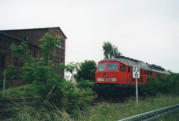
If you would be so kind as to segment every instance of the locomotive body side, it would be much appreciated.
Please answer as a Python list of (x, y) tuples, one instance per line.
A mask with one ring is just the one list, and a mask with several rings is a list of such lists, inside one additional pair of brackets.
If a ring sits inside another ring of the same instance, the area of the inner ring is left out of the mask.
[[(104, 62), (99, 62), (97, 72), (96, 70), (95, 77), (95, 84), (115, 84), (119, 86), (131, 86), (135, 85), (135, 79), (133, 79), (132, 74), (133, 74), (132, 69), (133, 71), (133, 67), (131, 66), (126, 65), (118, 61), (102, 61)], [(151, 76), (155, 76), (156, 74), (156, 72), (149, 71), (144, 69), (141, 69), (140, 74), (140, 79), (138, 79), (138, 84), (141, 85), (146, 83), (147, 79), (147, 77)]]
[[(163, 71), (161, 70), (159, 71), (151, 68), (149, 64), (144, 63), (140, 61), (138, 62), (134, 61), (133, 63), (126, 59), (122, 62), (117, 60), (104, 60), (99, 62), (98, 65), (97, 70), (95, 74), (95, 83), (96, 85), (109, 84), (118, 86), (122, 86), (126, 87), (135, 86), (135, 80), (133, 77), (133, 68), (134, 64), (138, 64), (139, 63), (141, 64), (140, 71), (140, 77), (138, 80), (138, 84), (141, 85), (145, 84), (147, 82), (147, 78), (156, 76), (156, 72), (157, 73), (164, 75), (168, 75), (168, 72), (164, 70)], [(129, 62), (132, 63), (133, 64), (128, 64)], [(126, 62), (127, 60), (128, 62)]]
[(122, 96), (127, 95), (134, 94), (134, 89), (136, 82), (134, 78), (133, 77), (133, 68), (136, 64), (140, 69), (140, 77), (138, 80), (138, 84), (139, 86), (144, 84), (147, 82), (147, 78), (150, 77), (155, 77), (157, 73), (161, 74), (162, 75), (168, 75), (169, 73), (162, 68), (158, 66), (145, 63), (144, 62), (128, 58), (121, 58), (117, 59), (113, 59), (103, 60), (98, 63), (97, 71), (95, 73), (95, 88), (94, 88), (98, 94), (98, 96), (110, 96), (110, 97), (118, 95)]

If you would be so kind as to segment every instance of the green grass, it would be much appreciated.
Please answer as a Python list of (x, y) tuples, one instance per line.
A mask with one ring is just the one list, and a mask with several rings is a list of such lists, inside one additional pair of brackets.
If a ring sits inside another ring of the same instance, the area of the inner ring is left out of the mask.
[(135, 99), (133, 97), (127, 100), (123, 103), (102, 103), (94, 107), (91, 107), (88, 111), (84, 112), (80, 112), (82, 113), (79, 115), (78, 121), (115, 121), (124, 118), (132, 116), (138, 114), (150, 111), (156, 109), (171, 105), (178, 104), (179, 104), (179, 96), (160, 95), (159, 95), (155, 97), (149, 97), (145, 99), (141, 100), (138, 101), (140, 101), (138, 106), (136, 106)]
[(27, 85), (22, 86), (15, 88), (9, 88), (5, 90), (5, 95), (6, 96), (2, 97), (2, 89), (0, 92), (0, 99), (3, 98), (18, 98), (31, 97), (29, 98), (33, 97), (37, 97), (36, 93), (37, 95), (37, 93), (33, 87), (33, 85), (29, 84)]
[[(122, 103), (121, 102), (117, 103), (111, 102), (101, 102), (97, 104), (94, 106), (89, 107), (87, 110), (83, 111), (79, 110), (75, 110), (73, 114), (71, 114), (71, 115), (67, 113), (62, 109), (60, 110), (56, 108), (56, 110), (51, 111), (46, 107), (40, 107), (26, 106), (22, 106), (21, 105), (20, 110), (17, 114), (17, 116), (16, 120), (19, 121), (25, 121), (23, 120), (30, 121), (36, 121), (40, 120), (42, 121), (47, 119), (50, 121), (115, 121), (124, 118), (132, 116), (138, 114), (150, 111), (156, 109), (171, 105), (178, 104), (179, 104), (179, 96), (169, 95), (162, 95), (160, 94), (155, 97), (148, 97), (144, 99), (141, 98), (139, 101), (139, 105), (137, 107), (135, 101), (135, 97), (131, 97), (127, 99)], [(26, 85), (16, 88), (10, 88), (6, 90), (5, 94), (5, 98), (15, 98), (34, 97), (39, 96), (34, 94), (38, 94), (37, 93), (33, 87), (33, 85)], [(2, 93), (0, 90), (0, 95), (1, 97)]]
[(143, 99), (138, 100), (140, 101), (138, 106), (136, 106), (134, 97), (132, 97), (128, 99), (123, 103), (111, 103), (103, 102), (89, 108), (85, 111), (76, 110), (73, 114), (74, 115), (70, 115), (63, 110), (56, 109), (55, 111), (50, 111), (47, 109), (42, 107), (38, 109), (32, 108), (34, 107), (29, 107), (25, 106), (18, 114), (17, 120), (20, 121), (26, 120), (27, 121), (35, 121), (48, 119), (50, 121), (116, 121), (120, 119), (128, 117), (149, 111), (167, 106), (177, 104), (179, 104), (179, 96), (162, 95), (158, 95), (155, 97), (150, 97)]

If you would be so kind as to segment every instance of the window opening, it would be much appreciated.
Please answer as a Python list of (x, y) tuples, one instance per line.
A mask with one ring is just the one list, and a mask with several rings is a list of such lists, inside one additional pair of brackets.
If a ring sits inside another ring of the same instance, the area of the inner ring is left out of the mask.
[(114, 64), (108, 64), (108, 70), (111, 71), (117, 70), (117, 64), (112, 63)]
[(125, 72), (125, 66), (120, 66), (120, 71)]
[(105, 64), (99, 64), (98, 69), (98, 71), (104, 71), (105, 69)]

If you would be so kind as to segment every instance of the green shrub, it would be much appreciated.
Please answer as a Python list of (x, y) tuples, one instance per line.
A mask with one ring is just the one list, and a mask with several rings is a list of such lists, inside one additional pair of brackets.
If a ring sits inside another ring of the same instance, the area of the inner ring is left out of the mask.
[(88, 88), (93, 89), (94, 85), (94, 82), (93, 82), (89, 80), (82, 80), (84, 81), (79, 81), (77, 84), (79, 88), (83, 88), (84, 89)]
[[(93, 82), (87, 81), (83, 81), (77, 84), (78, 85), (73, 84), (69, 81), (65, 80), (64, 78), (60, 76), (62, 73), (64, 69), (64, 65), (62, 64), (57, 65), (53, 64), (51, 58), (55, 55), (54, 52), (54, 48), (59, 42), (60, 37), (53, 37), (52, 35), (46, 34), (43, 37), (40, 41), (43, 43), (39, 46), (42, 52), (41, 58), (37, 59), (33, 58), (30, 54), (26, 54), (26, 50), (27, 44), (13, 45), (13, 49), (15, 54), (18, 58), (24, 62), (20, 69), (19, 70), (24, 73), (22, 74), (21, 75), (21, 80), (26, 81), (27, 83), (32, 85), (35, 93), (39, 96), (39, 100), (38, 100), (34, 103), (36, 107), (44, 106), (50, 109), (52, 107), (48, 105), (53, 105), (61, 110), (65, 109), (67, 112), (72, 113), (77, 109), (81, 110), (86, 109), (93, 100), (94, 97), (93, 94), (92, 88)], [(96, 65), (94, 61), (85, 61), (85, 62), (81, 68), (81, 72), (86, 72), (84, 73), (79, 73), (82, 74), (86, 79), (86, 77), (92, 80), (94, 78), (94, 74), (96, 67)], [(15, 71), (14, 73), (17, 71), (13, 67), (12, 72)], [(85, 76), (85, 75), (89, 75), (90, 76)], [(13, 73), (8, 73), (11, 74)]]
[(78, 69), (77, 70), (77, 75), (76, 73), (75, 77), (77, 81), (89, 80), (94, 81), (95, 79), (95, 74), (97, 67), (97, 66), (95, 62), (96, 61), (91, 60), (87, 60), (85, 61), (80, 64)]
[(93, 94), (95, 93), (93, 92), (92, 88), (86, 87), (85, 86), (81, 87), (74, 85), (74, 84), (67, 81), (65, 83), (66, 87), (64, 92), (65, 92), (64, 100), (63, 104), (64, 103), (66, 107), (65, 106), (66, 111), (71, 112), (75, 110), (76, 109), (84, 110), (84, 109), (88, 108), (89, 104), (90, 105), (94, 98)]
[(147, 96), (149, 95), (154, 96), (159, 92), (159, 88), (161, 84), (161, 82), (155, 78), (151, 77), (150, 76), (147, 80), (147, 83), (146, 84), (141, 86), (141, 91), (142, 95)]
[(159, 74), (156, 75), (156, 77), (151, 77), (147, 79), (147, 83), (146, 84), (141, 86), (141, 91), (142, 95), (149, 95), (153, 96), (157, 94), (157, 93), (170, 94), (175, 94), (179, 95), (179, 74), (177, 73), (170, 73), (169, 75), (165, 76), (163, 76)]

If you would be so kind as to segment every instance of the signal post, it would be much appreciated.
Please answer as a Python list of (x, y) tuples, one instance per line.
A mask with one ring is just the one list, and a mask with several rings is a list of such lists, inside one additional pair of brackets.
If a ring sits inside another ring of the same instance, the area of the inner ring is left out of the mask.
[(138, 107), (138, 78), (140, 78), (140, 68), (139, 68), (136, 66), (134, 66), (133, 69), (133, 78), (137, 79), (136, 80), (136, 104)]

